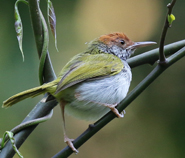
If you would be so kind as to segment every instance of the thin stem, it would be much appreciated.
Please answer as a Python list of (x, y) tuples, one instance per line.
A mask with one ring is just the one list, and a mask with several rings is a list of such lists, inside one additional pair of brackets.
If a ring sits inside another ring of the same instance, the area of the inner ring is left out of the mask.
[[(9, 131), (11, 132), (15, 135), (17, 133), (26, 128), (30, 126), (39, 124), (40, 123), (44, 122), (48, 120), (52, 117), (53, 113), (53, 110), (51, 110), (51, 112), (47, 115), (43, 117), (34, 119), (29, 121), (24, 122), (18, 125), (11, 130)], [(0, 139), (0, 151), (2, 148), (1, 144), (3, 140), (5, 143), (8, 139), (8, 135), (6, 135), (4, 140)]]
[(48, 46), (49, 38), (47, 26), (44, 18), (40, 9), (39, 3), (38, 0), (29, 0), (29, 5), (31, 18), (33, 27), (36, 44), (38, 53), (40, 59), (39, 72), (39, 79), (41, 84), (44, 82), (48, 82), (54, 80), (56, 77), (50, 58), (48, 50)]
[(168, 9), (168, 12), (166, 17), (165, 22), (162, 33), (160, 41), (159, 52), (159, 58), (160, 62), (159, 63), (163, 65), (164, 64), (166, 63), (166, 58), (164, 52), (164, 44), (168, 28), (170, 27), (170, 25), (168, 21), (168, 14), (169, 16), (172, 12), (173, 7), (175, 4), (176, 0), (172, 0), (172, 2), (167, 5)]
[[(51, 101), (43, 103), (42, 101), (37, 104), (34, 108), (26, 117), (22, 122), (22, 123), (35, 119), (40, 118), (48, 114), (51, 110), (52, 109), (57, 105), (57, 102), (54, 100)], [(37, 126), (38, 124), (26, 128), (16, 134), (15, 134), (14, 138), (16, 141), (16, 147), (19, 148), (24, 142), (27, 138)], [(0, 158), (10, 158), (14, 156), (15, 152), (10, 141), (8, 141), (4, 148), (1, 150), (0, 154)]]
[(40, 59), (41, 53), (42, 55), (43, 39), (43, 30), (41, 18), (39, 15), (40, 10), (38, 0), (28, 0), (29, 4), (29, 8), (30, 12), (31, 20), (34, 33), (35, 40), (38, 53)]
[(172, 10), (176, 2), (176, 0), (172, 0), (172, 2), (167, 5), (167, 6), (169, 10), (168, 9), (168, 14), (169, 16), (172, 12)]
[[(127, 60), (128, 63), (131, 68), (132, 68), (145, 64), (150, 64), (152, 65), (158, 60), (159, 56), (159, 48), (158, 48), (151, 50), (147, 52), (137, 55)], [(165, 46), (164, 47), (164, 52), (166, 56), (172, 55), (173, 53), (178, 51), (180, 49), (185, 46), (185, 40), (183, 40), (169, 44)]]

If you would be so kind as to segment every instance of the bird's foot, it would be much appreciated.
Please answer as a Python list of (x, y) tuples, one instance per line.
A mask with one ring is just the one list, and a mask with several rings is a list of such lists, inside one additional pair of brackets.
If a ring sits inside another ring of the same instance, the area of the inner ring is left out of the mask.
[(74, 139), (71, 139), (66, 136), (64, 137), (64, 141), (73, 151), (73, 153), (74, 151), (77, 155), (78, 151), (74, 146), (73, 143)]
[(119, 118), (123, 118), (125, 113), (126, 113), (124, 109), (120, 114), (116, 107), (118, 105), (116, 104), (105, 104), (103, 105), (111, 109), (112, 113), (113, 111), (115, 115)]
[[(111, 109), (112, 113), (113, 111), (115, 115), (119, 118), (123, 118), (125, 113), (126, 113), (124, 109), (120, 114), (116, 107), (117, 105), (117, 103), (113, 104), (110, 104), (98, 102), (89, 100), (85, 100), (87, 101), (101, 105), (102, 105)], [(79, 101), (80, 99), (79, 100), (80, 94), (78, 93), (76, 93), (75, 96)]]
[(123, 118), (126, 113), (126, 111), (124, 110), (121, 112), (123, 116)]

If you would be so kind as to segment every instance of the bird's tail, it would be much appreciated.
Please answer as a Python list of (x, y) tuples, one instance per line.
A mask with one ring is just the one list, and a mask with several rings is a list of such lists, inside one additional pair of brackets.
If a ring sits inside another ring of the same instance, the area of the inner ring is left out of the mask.
[(22, 100), (23, 100), (30, 97), (34, 97), (47, 92), (48, 91), (47, 88), (52, 88), (50, 87), (54, 86), (55, 82), (53, 85), (52, 82), (49, 83), (45, 84), (31, 89), (21, 92), (11, 97), (4, 101), (2, 107), (5, 108), (11, 106), (16, 103), (21, 101)]

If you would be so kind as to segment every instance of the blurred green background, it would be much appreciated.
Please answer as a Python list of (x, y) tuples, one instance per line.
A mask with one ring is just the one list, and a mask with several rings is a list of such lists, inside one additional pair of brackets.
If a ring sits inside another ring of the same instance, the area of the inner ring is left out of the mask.
[[(181, 60), (168, 69), (133, 102), (127, 107), (124, 119), (115, 119), (82, 146), (78, 155), (72, 155), (71, 158), (110, 158), (114, 157), (119, 158), (172, 158), (176, 157), (180, 158), (185, 157), (185, 66), (185, 58)], [(128, 1), (124, 0), (59, 0), (52, 0), (57, 18), (57, 36), (59, 53), (55, 50), (53, 38), (50, 38), (50, 47), (49, 49), (55, 72), (58, 73), (67, 61), (74, 55), (84, 50), (86, 47), (85, 43), (103, 34), (118, 31), (126, 33), (133, 41), (140, 41), (151, 40), (159, 43), (160, 36), (166, 14), (166, 6), (171, 0), (157, 0), (153, 1), (149, 0), (132, 0)], [(19, 92), (39, 85), (38, 76), (38, 68), (39, 62), (30, 21), (30, 17), (28, 7), (24, 4), (20, 4), (19, 7), (24, 29), (23, 48), (25, 55), (25, 62), (23, 62), (16, 37), (14, 26), (14, 6), (15, 0), (1, 0), (0, 5), (0, 85), (1, 92), (0, 99), (1, 103), (10, 96)], [(54, 114), (52, 119), (38, 126), (26, 141), (20, 149), (21, 153), (27, 158), (43, 158), (52, 157), (56, 153), (66, 146), (63, 142), (63, 136), (61, 124), (62, 117), (58, 105), (54, 110)], [(20, 123), (42, 96), (31, 99), (27, 99), (8, 109), (0, 109), (0, 117), (1, 121), (0, 128), (0, 136), (1, 138), (5, 130), (9, 130)], [(184, 39), (185, 35), (185, 1), (177, 1), (173, 12), (176, 17), (173, 27), (169, 30), (166, 40), (166, 44)], [(70, 137), (75, 138), (86, 129), (89, 123), (84, 121), (80, 121), (66, 115), (67, 123), (67, 129)], [(132, 70), (133, 74), (133, 79), (130, 91), (154, 68), (149, 65), (144, 65)], [(135, 52), (138, 54), (157, 47), (158, 45), (141, 49)], [(41, 0), (41, 8), (46, 16), (46, 2)]]

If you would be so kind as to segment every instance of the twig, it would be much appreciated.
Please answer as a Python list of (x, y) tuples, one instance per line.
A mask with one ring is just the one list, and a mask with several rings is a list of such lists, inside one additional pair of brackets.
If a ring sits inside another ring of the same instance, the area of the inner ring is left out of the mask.
[[(51, 118), (53, 114), (53, 110), (51, 110), (50, 113), (45, 116), (41, 117), (42, 118), (38, 118), (28, 121), (27, 121), (18, 125), (11, 130), (9, 131), (12, 132), (15, 136), (15, 134), (28, 127), (39, 124), (40, 123), (44, 122), (50, 119), (51, 119)], [(8, 139), (8, 136), (6, 134), (4, 141), (5, 143)], [(2, 139), (0, 139), (0, 150), (2, 149), (1, 142), (2, 144)]]
[(176, 0), (172, 0), (172, 2), (167, 5), (168, 11), (165, 22), (162, 33), (160, 41), (159, 52), (159, 64), (164, 65), (166, 64), (166, 58), (164, 52), (164, 44), (166, 36), (167, 31), (170, 26), (168, 19), (168, 15), (171, 15), (173, 7), (175, 4)]
[[(147, 52), (140, 54), (128, 59), (127, 61), (130, 67), (133, 68), (144, 64), (148, 64), (153, 65), (159, 58), (159, 48), (157, 48), (152, 50), (151, 50)], [(169, 44), (165, 46), (164, 47), (164, 52), (166, 56), (172, 55), (173, 53), (178, 51), (180, 49), (185, 46), (185, 40), (180, 40), (182, 41), (179, 41)]]

